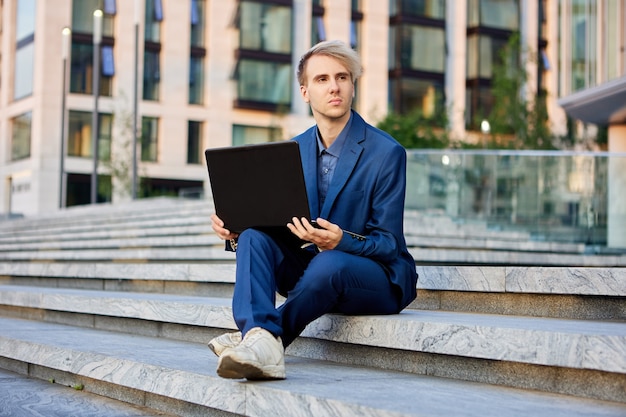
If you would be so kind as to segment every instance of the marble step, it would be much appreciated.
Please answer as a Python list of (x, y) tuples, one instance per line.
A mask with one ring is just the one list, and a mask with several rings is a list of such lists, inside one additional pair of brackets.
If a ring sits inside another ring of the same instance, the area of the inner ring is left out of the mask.
[[(481, 313), (593, 320), (626, 320), (626, 268), (517, 267), (503, 266), (418, 266), (419, 279), (417, 285), (418, 297), (408, 308), (414, 309), (460, 311)], [(0, 262), (0, 283), (11, 285), (117, 291), (127, 291), (231, 298), (235, 279), (235, 265), (232, 261), (144, 263), (98, 262)]]
[[(22, 236), (15, 239), (0, 239), (0, 251), (56, 250), (98, 249), (105, 248), (161, 247), (208, 246), (221, 244), (221, 240), (208, 227), (192, 226), (183, 226), (186, 230), (181, 230), (177, 227), (168, 226), (156, 228), (109, 230), (104, 230), (88, 232), (72, 232), (53, 234), (41, 238), (37, 236)], [(584, 245), (545, 242), (523, 241), (510, 241), (498, 239), (444, 237), (434, 236), (406, 236), (407, 245), (414, 247), (439, 248), (458, 248), (494, 250), (507, 250), (536, 252), (583, 253), (585, 249)], [(199, 233), (193, 234), (189, 233), (193, 227)]]
[(160, 219), (170, 217), (200, 217), (208, 215), (214, 211), (211, 200), (172, 200), (168, 202), (162, 201), (155, 202), (150, 199), (124, 204), (102, 204), (70, 207), (64, 210), (17, 219), (0, 223), (0, 231), (3, 235), (10, 233), (19, 233), (31, 231), (51, 229), (61, 229), (68, 226), (85, 227), (96, 222), (113, 226), (117, 224), (122, 224)]
[[(0, 369), (0, 415), (8, 417), (27, 417), (34, 416), (57, 417), (77, 416), (104, 417), (175, 417), (175, 414), (160, 412), (142, 405), (135, 405), (81, 390), (71, 386), (66, 386), (60, 381), (51, 382), (49, 378), (40, 379), (21, 374)], [(0, 367), (3, 362), (0, 358)]]
[[(523, 386), (568, 393), (587, 394), (587, 387), (580, 393), (578, 379), (594, 380), (594, 390), (600, 390), (603, 399), (626, 402), (626, 323), (583, 320), (565, 320), (437, 311), (406, 310), (399, 315), (383, 316), (358, 316), (326, 315), (310, 324), (292, 350), (299, 356), (313, 358), (333, 358), (337, 361), (393, 369), (479, 381), (489, 381), (496, 376), (510, 386)], [(205, 342), (214, 334), (235, 329), (229, 299), (174, 295), (9, 286), (0, 286), (0, 304), (6, 313), (47, 320), (147, 335), (168, 337)], [(558, 384), (552, 385), (557, 374)]]
[(287, 380), (256, 382), (220, 379), (215, 372), (217, 358), (202, 344), (15, 319), (0, 318), (0, 364), (43, 379), (52, 379), (82, 385), (84, 390), (129, 401), (141, 402), (148, 398), (156, 399), (149, 404), (156, 409), (168, 404), (182, 415), (199, 415), (202, 410), (252, 416), (323, 416), (355, 415), (374, 417), (429, 416), (508, 417), (547, 416), (586, 417), (592, 415), (611, 417), (626, 415), (626, 404), (545, 393), (408, 373), (357, 366), (349, 366), (318, 360), (286, 356)]
[[(626, 297), (626, 268), (600, 267), (581, 268), (573, 267), (554, 267), (476, 266), (449, 266), (419, 265), (415, 267), (419, 275), (417, 288), (422, 290), (443, 291), (498, 293), (553, 294), (589, 296), (605, 296)], [(77, 279), (100, 281), (95, 286), (106, 289), (113, 286), (103, 282), (112, 281), (135, 280), (173, 282), (193, 282), (198, 283), (211, 282), (234, 284), (235, 278), (235, 260), (215, 260), (205, 262), (159, 263), (140, 263), (102, 262), (98, 263), (72, 262), (33, 262), (29, 261), (9, 262), (0, 262), (0, 277), (13, 277), (17, 279), (10, 282), (19, 283), (19, 277), (61, 279), (68, 279), (75, 283)], [(64, 286), (59, 282), (54, 286)]]
[[(113, 224), (100, 218), (92, 219), (84, 224), (75, 222), (58, 224), (34, 225), (29, 228), (7, 232), (3, 231), (0, 235), (0, 244), (25, 243), (35, 243), (44, 241), (85, 240), (105, 237), (109, 238), (152, 236), (162, 236), (194, 233), (203, 234), (212, 234), (209, 217), (211, 212), (207, 211), (203, 214), (194, 213), (186, 215), (183, 213), (165, 214), (148, 218), (125, 218)], [(532, 241), (529, 236), (509, 236), (508, 232), (496, 231), (476, 231), (460, 229), (452, 229), (430, 225), (426, 227), (407, 224), (404, 230), (410, 245), (419, 245), (424, 243), (426, 239), (433, 239), (438, 246), (460, 244), (455, 242), (466, 240), (484, 246), (485, 241), (496, 248), (500, 246), (514, 248), (519, 247), (523, 248), (525, 244), (536, 244), (536, 248), (580, 252), (585, 249), (583, 244), (573, 244), (538, 241)]]
[[(470, 248), (471, 249), (427, 248), (410, 247), (409, 250), (418, 264), (453, 264), (530, 266), (615, 267), (621, 267), (626, 266), (626, 254), (604, 255), (588, 255), (564, 253), (546, 253), (511, 251), (507, 250), (498, 251)], [(50, 261), (54, 262), (83, 261), (140, 261), (144, 262), (167, 261), (198, 261), (234, 259), (234, 254), (225, 252), (221, 243), (214, 246), (165, 247), (143, 247), (111, 249), (59, 250), (11, 250), (0, 252), (0, 261)]]

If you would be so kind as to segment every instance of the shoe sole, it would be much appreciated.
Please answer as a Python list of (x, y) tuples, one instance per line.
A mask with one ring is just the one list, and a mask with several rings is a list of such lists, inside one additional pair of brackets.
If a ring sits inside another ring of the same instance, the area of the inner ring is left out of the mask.
[(208, 346), (211, 351), (218, 357), (220, 357), (223, 352), (226, 348), (217, 345), (212, 343), (209, 343)]
[(281, 380), (286, 378), (284, 367), (280, 366), (261, 366), (260, 364), (250, 363), (243, 363), (235, 361), (231, 357), (227, 356), (225, 357), (221, 357), (217, 370), (218, 375), (223, 378), (232, 379), (264, 380)]

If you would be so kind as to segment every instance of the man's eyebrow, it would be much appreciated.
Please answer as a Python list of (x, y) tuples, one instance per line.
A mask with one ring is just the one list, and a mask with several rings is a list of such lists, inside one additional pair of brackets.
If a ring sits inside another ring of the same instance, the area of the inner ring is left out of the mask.
[[(318, 74), (314, 76), (313, 75), (313, 80), (317, 80), (324, 77), (329, 79), (330, 75), (325, 73), (323, 74)], [(336, 74), (335, 73), (335, 77), (343, 76), (348, 77), (350, 77), (350, 73), (348, 72), (340, 72)]]

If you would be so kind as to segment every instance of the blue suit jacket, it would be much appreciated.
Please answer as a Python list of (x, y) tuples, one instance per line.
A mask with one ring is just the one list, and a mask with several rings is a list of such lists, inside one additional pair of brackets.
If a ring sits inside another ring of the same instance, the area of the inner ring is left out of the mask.
[(343, 229), (366, 236), (366, 240), (358, 240), (345, 232), (336, 250), (370, 258), (380, 263), (386, 270), (392, 283), (397, 286), (402, 309), (416, 298), (417, 273), (414, 260), (407, 249), (403, 231), (404, 208), (406, 185), (406, 150), (388, 134), (366, 123), (357, 113), (353, 112), (351, 126), (341, 153), (323, 206), (319, 207), (317, 181), (317, 150), (316, 127), (311, 128), (293, 139), (299, 143), (312, 220), (320, 217), (338, 225)]

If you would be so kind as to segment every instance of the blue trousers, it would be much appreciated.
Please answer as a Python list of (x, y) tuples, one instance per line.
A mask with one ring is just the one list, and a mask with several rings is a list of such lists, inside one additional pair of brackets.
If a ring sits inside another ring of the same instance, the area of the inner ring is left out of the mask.
[[(233, 311), (235, 322), (243, 334), (255, 327), (260, 327), (281, 338), (286, 348), (304, 329), (308, 323), (327, 313), (357, 314), (394, 314), (400, 311), (398, 296), (383, 267), (378, 263), (370, 259), (334, 250), (317, 253), (312, 250), (302, 249), (266, 232), (248, 228), (239, 236), (236, 260), (236, 280), (233, 299)], [(276, 308), (276, 292), (287, 298), (280, 307)]]

